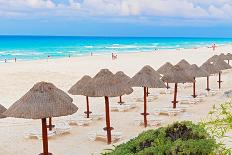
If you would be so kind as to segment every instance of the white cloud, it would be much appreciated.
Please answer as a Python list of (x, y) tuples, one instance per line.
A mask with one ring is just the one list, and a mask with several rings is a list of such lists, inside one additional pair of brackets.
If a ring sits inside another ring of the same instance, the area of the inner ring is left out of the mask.
[(46, 7), (46, 9), (53, 8), (55, 7), (55, 3), (51, 0), (0, 0), (0, 5), (1, 9), (3, 7), (7, 9), (11, 9), (28, 8), (32, 8), (37, 9), (41, 8), (45, 9)]
[(19, 16), (32, 18), (36, 18), (39, 16), (45, 17), (46, 16), (58, 16), (77, 17), (75, 16), (84, 17), (96, 18), (110, 17), (110, 19), (127, 18), (129, 17), (134, 18), (140, 18), (138, 19), (147, 18), (173, 18), (191, 20), (205, 20), (203, 19), (211, 20), (215, 19), (226, 20), (232, 18), (232, 0), (80, 0), (67, 0), (67, 3), (59, 3), (54, 0), (0, 0), (0, 17), (17, 17)]

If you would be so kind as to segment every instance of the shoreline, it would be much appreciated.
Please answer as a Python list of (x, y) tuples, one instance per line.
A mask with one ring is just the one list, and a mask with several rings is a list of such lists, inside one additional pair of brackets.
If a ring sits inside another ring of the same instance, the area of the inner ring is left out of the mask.
[[(143, 51), (121, 52), (114, 51), (105, 53), (98, 53), (94, 54), (94, 52), (92, 56), (91, 57), (91, 52), (88, 54), (86, 54), (75, 56), (53, 57), (48, 58), (34, 59), (17, 59), (18, 58), (16, 57), (11, 59), (6, 60), (8, 62), (4, 62), (5, 60), (0, 60), (0, 64), (9, 63), (14, 63), (16, 58), (17, 60), (17, 64), (19, 62), (35, 62), (46, 61), (50, 61), (68, 59), (72, 59), (85, 58), (101, 56), (111, 56), (112, 53), (119, 55), (127, 55), (131, 54), (146, 53), (150, 53), (166, 51), (171, 51), (169, 52), (184, 50), (188, 50), (203, 49), (205, 48), (208, 49), (212, 48), (210, 47), (205, 44), (206, 45), (204, 45), (197, 47), (184, 48), (168, 49), (159, 49), (151, 51)], [(222, 47), (232, 45), (232, 42), (225, 44), (217, 45), (217, 49), (219, 47)]]

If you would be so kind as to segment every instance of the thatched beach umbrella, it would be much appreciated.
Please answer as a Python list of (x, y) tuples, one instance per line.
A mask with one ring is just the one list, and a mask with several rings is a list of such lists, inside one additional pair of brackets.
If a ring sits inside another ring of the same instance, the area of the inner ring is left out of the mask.
[(172, 68), (173, 66), (170, 62), (166, 62), (165, 64), (160, 67), (157, 71), (159, 74), (164, 74)]
[(226, 58), (226, 59), (228, 62), (228, 64), (230, 64), (230, 60), (232, 60), (232, 54), (231, 53), (227, 53)]
[(219, 56), (221, 59), (226, 60), (227, 60), (227, 56), (223, 53), (222, 52)]
[(164, 88), (166, 87), (162, 80), (160, 80), (160, 78), (156, 73), (155, 75), (155, 70), (153, 69), (149, 66), (144, 66), (139, 72), (132, 77), (130, 82), (128, 83), (133, 87), (143, 87), (144, 89), (144, 112), (142, 114), (144, 117), (144, 126), (147, 127), (147, 115), (149, 115), (149, 113), (147, 113), (147, 89), (145, 88)]
[(229, 52), (226, 56), (224, 53), (221, 53), (219, 56), (220, 59), (225, 60), (228, 62), (229, 65), (229, 61), (232, 60), (232, 56)]
[(225, 60), (220, 59), (216, 59), (213, 63), (214, 66), (219, 70), (220, 70), (219, 75), (219, 82), (218, 80), (219, 86), (219, 90), (221, 87), (221, 81), (222, 83), (221, 79), (221, 75), (222, 71), (221, 73), (222, 70), (231, 69), (231, 66), (224, 61)]
[[(75, 84), (68, 90), (68, 94), (69, 93), (73, 95), (83, 95), (82, 89), (85, 87), (92, 78), (90, 76), (86, 75), (84, 76)], [(89, 104), (89, 98), (90, 97), (86, 96), (86, 111), (84, 112), (87, 116), (88, 119), (89, 117), (89, 116), (92, 112), (90, 111)]]
[(6, 116), (2, 114), (7, 110), (4, 106), (0, 105), (0, 119), (3, 118), (7, 117)]
[(193, 95), (191, 95), (195, 98), (197, 97), (196, 92), (196, 81), (195, 79), (198, 77), (208, 77), (210, 74), (204, 70), (200, 68), (195, 64), (194, 64), (190, 66), (191, 67), (185, 70), (188, 75), (188, 76), (193, 77), (194, 80), (193, 84)]
[(106, 127), (103, 129), (107, 131), (107, 141), (109, 145), (111, 142), (111, 130), (113, 130), (113, 129), (110, 124), (110, 118), (109, 97), (116, 97), (121, 96), (125, 94), (129, 94), (132, 93), (133, 89), (123, 83), (122, 83), (117, 79), (115, 78), (114, 74), (107, 69), (102, 69), (101, 71), (94, 76), (90, 82), (83, 88), (83, 95), (91, 97), (104, 97), (105, 99), (105, 105), (106, 123)]
[[(115, 78), (119, 80), (120, 82), (126, 84), (124, 85), (128, 85), (128, 82), (132, 79), (124, 73), (125, 72), (119, 71), (115, 74)], [(119, 102), (117, 102), (121, 104), (125, 102), (122, 101), (122, 96), (119, 97)]]
[[(203, 63), (200, 67), (202, 69), (206, 71), (210, 74), (215, 74), (220, 72), (221, 71), (217, 69), (214, 65), (209, 62), (207, 62)], [(209, 84), (209, 76), (207, 76), (207, 86), (206, 90), (209, 91), (210, 91)]]
[[(162, 77), (159, 73), (150, 66), (148, 65), (146, 65), (146, 68), (152, 71), (155, 76), (158, 77), (159, 77), (159, 79)], [(149, 92), (148, 88), (149, 90), (148, 86), (146, 92), (148, 97), (149, 94)]]
[(177, 89), (178, 83), (184, 83), (188, 82), (190, 83), (194, 82), (193, 77), (188, 76), (188, 75), (183, 68), (178, 65), (175, 65), (170, 71), (165, 74), (164, 75), (162, 78), (163, 81), (166, 82), (171, 83), (175, 83), (174, 100), (172, 101), (173, 105), (173, 108), (176, 108), (177, 98)]
[[(160, 67), (157, 71), (159, 73), (164, 75), (166, 73), (174, 66), (169, 62), (166, 62), (165, 64)], [(170, 88), (168, 82), (167, 85), (167, 89), (169, 89)]]
[(184, 59), (183, 59), (176, 64), (176, 65), (182, 68), (182, 69), (186, 69), (190, 67), (192, 65), (189, 63)]
[(220, 55), (214, 55), (208, 59), (207, 62), (213, 62), (219, 59), (220, 59), (222, 58), (218, 56)]
[(47, 129), (46, 118), (57, 117), (63, 116), (70, 115), (76, 112), (79, 109), (71, 102), (73, 101), (71, 97), (70, 97), (64, 92), (56, 87), (51, 83), (41, 82), (39, 82), (34, 85), (27, 93), (12, 105), (4, 114), (8, 117), (22, 118), (29, 119), (41, 119), (42, 121), (42, 127), (43, 149), (43, 155), (48, 155), (52, 154), (48, 152), (48, 144)]

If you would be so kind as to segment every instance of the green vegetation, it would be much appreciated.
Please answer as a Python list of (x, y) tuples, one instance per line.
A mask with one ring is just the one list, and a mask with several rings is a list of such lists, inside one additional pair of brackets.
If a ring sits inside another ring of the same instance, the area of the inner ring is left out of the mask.
[(232, 149), (230, 148), (226, 148), (224, 144), (223, 143), (223, 138), (225, 138), (228, 136), (224, 135), (232, 130), (232, 100), (231, 100), (221, 104), (217, 107), (214, 105), (212, 109), (209, 113), (209, 118), (207, 121), (203, 121), (201, 124), (213, 138), (217, 139), (220, 145), (220, 152), (223, 152), (223, 154), (227, 154), (231, 155), (232, 153)]
[(150, 130), (142, 133), (137, 137), (124, 144), (118, 146), (111, 152), (105, 155), (135, 155), (133, 154), (140, 155), (202, 155), (213, 154), (217, 151), (219, 146), (213, 138), (211, 138), (204, 128), (200, 125), (196, 125), (190, 122), (179, 122), (167, 127), (162, 127), (158, 129), (154, 130)]
[(177, 122), (173, 124), (166, 127), (162, 127), (155, 130), (149, 130), (140, 134), (139, 136), (125, 143), (115, 147), (116, 148), (107, 153), (104, 153), (104, 155), (231, 155), (232, 153), (231, 149), (226, 147), (223, 143), (223, 139), (226, 133), (232, 130), (232, 100), (224, 103), (219, 106), (220, 107), (213, 106), (213, 109), (209, 113), (209, 118), (205, 121), (195, 124), (189, 121), (181, 122)]

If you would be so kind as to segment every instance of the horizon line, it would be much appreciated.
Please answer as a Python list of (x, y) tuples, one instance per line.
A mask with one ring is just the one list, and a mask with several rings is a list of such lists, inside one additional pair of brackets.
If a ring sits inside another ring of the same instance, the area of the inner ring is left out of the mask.
[(112, 38), (120, 38), (118, 37), (123, 38), (194, 38), (211, 39), (232, 39), (232, 37), (208, 37), (202, 36), (198, 37), (194, 36), (193, 37), (189, 36), (107, 36), (101, 35), (103, 36), (98, 35), (100, 36), (90, 35), (79, 35), (81, 36), (75, 35), (35, 35), (19, 34), (10, 34), (4, 35), (6, 34), (0, 34), (0, 37), (94, 37), (98, 38), (97, 37), (101, 38), (105, 37)]

